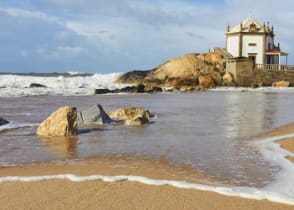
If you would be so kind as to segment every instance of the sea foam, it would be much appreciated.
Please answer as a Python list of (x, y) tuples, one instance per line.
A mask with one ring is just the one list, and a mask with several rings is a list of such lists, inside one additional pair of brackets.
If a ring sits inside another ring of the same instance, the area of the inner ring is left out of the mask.
[(40, 124), (33, 123), (35, 124), (21, 123), (10, 122), (10, 123), (0, 126), (0, 132), (3, 131), (22, 128), (28, 127), (31, 127), (39, 125)]
[(162, 186), (166, 185), (179, 188), (186, 189), (190, 189), (213, 192), (228, 196), (240, 197), (249, 199), (262, 200), (266, 199), (266, 200), (292, 205), (294, 205), (294, 198), (289, 196), (281, 195), (274, 192), (259, 190), (261, 189), (242, 187), (222, 187), (205, 185), (192, 183), (183, 181), (171, 180), (166, 180), (152, 179), (147, 177), (126, 175), (112, 176), (97, 175), (83, 176), (79, 176), (72, 174), (61, 174), (57, 175), (37, 176), (16, 176), (0, 177), (0, 183), (9, 182), (29, 182), (40, 181), (57, 180), (61, 180), (66, 179), (74, 182), (95, 181), (113, 182), (126, 181), (137, 182), (143, 184), (157, 186)]
[[(126, 86), (122, 84), (118, 84), (114, 82), (122, 73), (110, 73), (108, 74), (96, 74), (83, 76), (79, 75), (77, 76), (67, 77), (62, 75), (50, 76), (40, 76), (18, 75), (10, 75), (8, 74), (0, 75), (0, 96), (8, 97), (15, 96), (27, 96), (50, 95), (90, 95), (94, 94), (94, 89), (104, 88), (111, 89), (121, 88)], [(46, 86), (46, 88), (28, 88), (33, 83), (37, 83)]]

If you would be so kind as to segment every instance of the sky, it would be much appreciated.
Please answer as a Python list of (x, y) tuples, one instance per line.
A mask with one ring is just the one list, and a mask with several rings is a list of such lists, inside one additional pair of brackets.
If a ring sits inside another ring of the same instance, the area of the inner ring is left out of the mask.
[(78, 72), (99, 73), (122, 72), (133, 70), (144, 70), (151, 69), (171, 58), (176, 57), (192, 52), (207, 52), (216, 46), (225, 48), (225, 35), (227, 23), (233, 27), (250, 16), (261, 23), (269, 21), (275, 27), (275, 41), (280, 43), (282, 50), (289, 53), (288, 64), (294, 64), (294, 44), (293, 40), (294, 30), (294, 0), (288, 0), (277, 1), (273, 0), (155, 0), (20, 0), (0, 0), (0, 72)]

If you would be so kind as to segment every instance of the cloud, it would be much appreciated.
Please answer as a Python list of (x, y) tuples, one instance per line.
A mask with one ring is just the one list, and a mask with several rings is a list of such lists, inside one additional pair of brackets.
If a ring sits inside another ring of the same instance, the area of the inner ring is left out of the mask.
[(51, 23), (55, 23), (60, 24), (60, 21), (55, 17), (49, 16), (46, 14), (42, 12), (36, 11), (32, 11), (15, 8), (6, 8), (0, 7), (0, 12), (1, 12), (13, 17), (18, 17), (33, 18), (37, 19)]
[(85, 52), (87, 51), (80, 47), (64, 46), (58, 46), (54, 49), (50, 50), (44, 48), (40, 48), (36, 50), (36, 53), (41, 56), (52, 57), (56, 59), (62, 59), (65, 57), (71, 57), (71, 58), (80, 56), (81, 55)]
[[(290, 10), (294, 7), (292, 0), (286, 0), (282, 3), (270, 0), (255, 1), (251, 0), (245, 1), (240, 0), (210, 1), (173, 0), (169, 1), (159, 0), (130, 0), (126, 1), (116, 0), (74, 0), (26, 0), (26, 4), (18, 1), (6, 1), (5, 8), (0, 2), (0, 27), (6, 29), (0, 33), (0, 41), (1, 45), (0, 56), (4, 55), (13, 57), (17, 53), (21, 58), (6, 59), (5, 65), (17, 69), (15, 59), (19, 59), (19, 68), (23, 67), (25, 57), (27, 69), (42, 69), (46, 70), (68, 68), (80, 71), (104, 72), (115, 71), (126, 71), (132, 69), (150, 69), (170, 58), (190, 52), (205, 52), (216, 46), (225, 47), (225, 36), (226, 24), (233, 26), (249, 16), (251, 10), (252, 16), (261, 22), (269, 20), (274, 25), (276, 33), (276, 40), (280, 42), (284, 50), (294, 53), (292, 41), (292, 33), (294, 13)], [(0, 72), (4, 62), (0, 60)]]

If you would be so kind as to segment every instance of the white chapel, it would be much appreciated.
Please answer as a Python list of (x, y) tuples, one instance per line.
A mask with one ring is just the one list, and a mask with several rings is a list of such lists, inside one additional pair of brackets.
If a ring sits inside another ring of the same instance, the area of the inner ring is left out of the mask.
[(226, 39), (226, 50), (234, 57), (247, 57), (253, 60), (254, 64), (281, 64), (281, 56), (286, 56), (286, 65), (287, 63), (287, 59), (288, 53), (281, 51), (279, 42), (276, 46), (274, 39), (275, 36), (274, 31), (274, 27), (269, 25), (269, 23), (265, 24), (261, 24), (254, 20), (254, 19), (250, 17), (234, 27), (227, 26)]

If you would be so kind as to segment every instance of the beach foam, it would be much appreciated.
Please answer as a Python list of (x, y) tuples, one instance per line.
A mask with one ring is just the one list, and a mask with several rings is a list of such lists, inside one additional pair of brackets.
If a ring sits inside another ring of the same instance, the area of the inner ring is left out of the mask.
[(39, 124), (29, 124), (23, 123), (23, 124), (11, 122), (10, 123), (0, 126), (0, 132), (3, 131), (14, 129), (22, 128), (27, 127), (37, 126)]
[[(114, 83), (114, 80), (122, 73), (110, 73), (108, 74), (96, 74), (84, 76), (80, 76), (66, 77), (61, 75), (57, 76), (49, 76), (9, 75), (0, 75), (0, 96), (8, 97), (15, 96), (27, 96), (50, 95), (93, 95), (95, 89), (103, 88), (112, 89), (121, 88), (126, 85), (118, 84)], [(47, 86), (45, 88), (29, 88), (31, 83), (36, 83)]]
[(294, 198), (292, 197), (281, 195), (274, 192), (259, 190), (261, 189), (242, 187), (225, 187), (211, 186), (199, 184), (191, 183), (183, 181), (167, 180), (160, 180), (139, 176), (125, 176), (127, 175), (111, 176), (96, 175), (86, 176), (79, 176), (72, 174), (61, 174), (59, 175), (37, 176), (27, 176), (29, 177), (21, 176), (12, 176), (4, 177), (0, 178), (0, 183), (9, 182), (18, 182), (16, 181), (25, 182), (41, 181), (56, 180), (65, 179), (76, 182), (90, 181), (94, 181), (98, 180), (106, 182), (112, 182), (127, 181), (136, 182), (149, 185), (160, 186), (168, 185), (174, 187), (185, 189), (192, 189), (204, 191), (209, 191), (218, 193), (224, 195), (228, 196), (232, 196), (250, 199), (261, 200), (265, 199), (270, 201), (282, 203), (292, 205), (294, 205)]
[(256, 141), (255, 144), (261, 152), (264, 158), (273, 164), (280, 166), (280, 171), (276, 176), (274, 182), (268, 184), (264, 189), (274, 191), (280, 194), (290, 196), (294, 198), (294, 176), (293, 178), (294, 170), (294, 164), (285, 157), (290, 156), (294, 156), (294, 153), (293, 153), (282, 148), (279, 144), (275, 143), (276, 141), (281, 140), (287, 138), (294, 137), (294, 133), (290, 134), (266, 138), (261, 141)]

